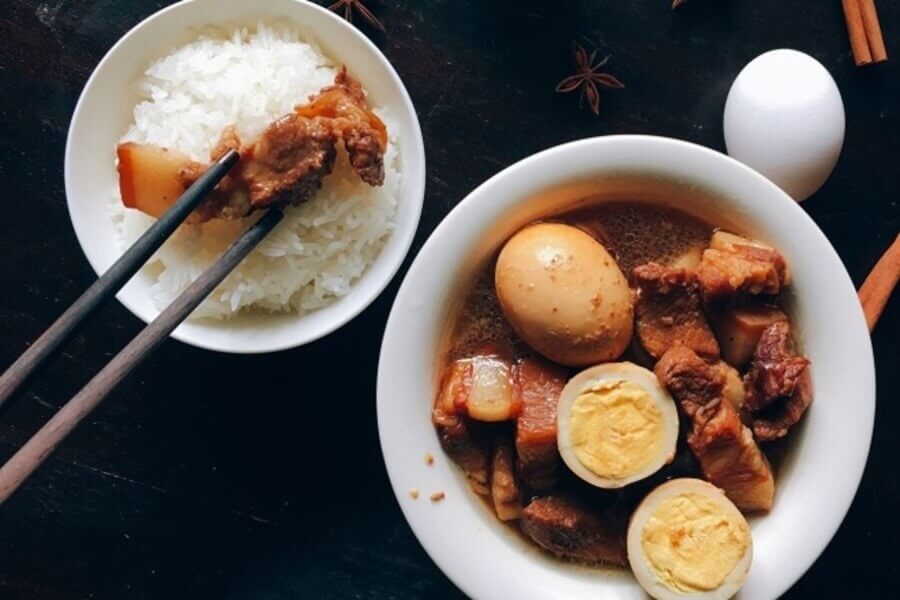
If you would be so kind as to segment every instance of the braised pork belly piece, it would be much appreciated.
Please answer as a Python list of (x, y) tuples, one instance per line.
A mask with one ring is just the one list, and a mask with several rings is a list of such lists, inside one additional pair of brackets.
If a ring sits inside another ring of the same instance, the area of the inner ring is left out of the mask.
[(792, 427), (798, 423), (813, 400), (812, 382), (807, 368), (801, 375), (791, 396), (783, 399), (753, 416), (753, 431), (758, 440), (771, 441), (784, 437)]
[(763, 331), (758, 342), (752, 362), (744, 380), (747, 392), (746, 407), (750, 412), (757, 412), (765, 408), (778, 398), (791, 396), (809, 362), (805, 357), (796, 355), (790, 332), (790, 324), (786, 321), (781, 321), (772, 324)]
[(442, 448), (465, 472), (473, 489), (479, 494), (486, 495), (490, 492), (489, 485), (489, 465), (490, 457), (488, 440), (475, 422), (457, 408), (458, 398), (466, 394), (470, 373), (468, 365), (458, 361), (450, 366), (444, 377), (443, 383), (432, 412), (432, 421), (435, 426)]
[(726, 397), (728, 374), (724, 363), (709, 363), (687, 347), (677, 346), (665, 353), (656, 366), (655, 373), (690, 419), (690, 428), (687, 438), (688, 446), (698, 461), (705, 478), (718, 487), (743, 511), (770, 510), (774, 498), (774, 479), (770, 465), (757, 445), (749, 428), (743, 425), (739, 412)]
[(523, 509), (520, 520), (521, 531), (543, 548), (557, 556), (592, 563), (605, 563), (623, 566), (628, 565), (624, 539), (625, 527), (624, 519), (613, 516), (604, 518), (588, 509), (582, 504), (565, 496), (547, 496), (536, 499)]
[(711, 238), (709, 246), (703, 253), (701, 261), (696, 270), (699, 283), (705, 300), (711, 304), (733, 299), (740, 294), (757, 294), (775, 295), (791, 281), (785, 260), (779, 252), (770, 246), (722, 231), (717, 231)]
[[(197, 223), (216, 218), (237, 219), (257, 210), (277, 205), (295, 205), (306, 201), (320, 188), (324, 178), (334, 170), (339, 141), (343, 142), (350, 164), (360, 179), (373, 186), (382, 185), (384, 178), (384, 156), (387, 146), (387, 129), (370, 109), (360, 84), (347, 74), (345, 67), (337, 74), (334, 84), (323, 89), (306, 104), (271, 124), (256, 140), (243, 145), (234, 127), (227, 127), (211, 153), (211, 161), (219, 160), (229, 149), (240, 152), (240, 161), (191, 215), (189, 222)], [(151, 145), (126, 142), (117, 147), (119, 182), (123, 204), (159, 218), (183, 192), (199, 178), (209, 165), (195, 161), (179, 151)]]
[(464, 416), (448, 412), (438, 403), (432, 412), (432, 419), (437, 431), (441, 446), (447, 454), (465, 473), (473, 490), (482, 495), (486, 495), (490, 492), (488, 479), (489, 467), (489, 448), (483, 434), (471, 420)]
[(319, 93), (311, 98), (308, 104), (296, 107), (295, 112), (300, 117), (313, 120), (318, 119), (328, 120), (334, 133), (342, 139), (352, 167), (358, 176), (365, 182), (372, 186), (380, 186), (384, 179), (384, 166), (383, 159), (387, 144), (387, 131), (385, 125), (371, 110), (361, 84), (347, 73), (345, 66), (336, 76), (334, 85), (322, 89)]
[(769, 441), (783, 437), (791, 427), (798, 422), (812, 401), (812, 391), (808, 371), (809, 359), (796, 354), (788, 321), (778, 321), (765, 329), (761, 335), (750, 367), (744, 378), (746, 393), (745, 408), (754, 414), (754, 432), (760, 440)]
[(514, 387), (512, 366), (508, 360), (498, 355), (486, 354), (458, 360), (450, 366), (444, 384), (444, 393), (451, 395), (446, 401), (458, 413), (467, 415), (473, 419), (484, 422), (497, 422), (509, 420), (517, 416), (521, 409), (521, 400)]
[(679, 268), (667, 268), (652, 262), (636, 267), (633, 272), (633, 280), (637, 290), (635, 301), (636, 330), (639, 341), (648, 354), (657, 359), (669, 349), (677, 345), (682, 345), (705, 357), (719, 358), (719, 346), (702, 310), (699, 286), (695, 275), (691, 270)]
[(500, 520), (507, 521), (518, 519), (522, 509), (522, 493), (514, 470), (515, 460), (515, 454), (511, 442), (502, 436), (495, 440), (491, 468), (491, 496), (496, 514)]
[(682, 410), (691, 420), (692, 424), (703, 425), (718, 408), (719, 401), (723, 399), (727, 378), (726, 370), (720, 362), (708, 362), (691, 349), (678, 345), (665, 353), (654, 368), (655, 375), (678, 403)]
[(743, 367), (749, 363), (752, 358), (762, 333), (768, 326), (778, 321), (785, 321), (789, 318), (780, 308), (763, 304), (750, 304), (752, 305), (728, 307), (710, 312), (710, 322), (718, 340), (723, 360), (732, 365), (739, 367)]
[(689, 447), (698, 460), (706, 479), (725, 491), (727, 496), (742, 510), (747, 512), (771, 510), (774, 499), (774, 477), (768, 461), (756, 443), (749, 428), (744, 425), (737, 410), (727, 401), (721, 403), (706, 422), (687, 438)]
[[(530, 489), (536, 491), (552, 489), (556, 483), (560, 461), (556, 438), (556, 409), (559, 395), (566, 382), (565, 370), (540, 358), (524, 358), (513, 364), (492, 347), (485, 347), (482, 354), (453, 361), (447, 367), (433, 413), (433, 420), (444, 448), (469, 476), (479, 493), (488, 493), (488, 477), (489, 447), (483, 440), (485, 428), (490, 424), (515, 420), (515, 449), (501, 450), (501, 466), (508, 458), (511, 471)], [(492, 460), (497, 463), (496, 451)]]
[(516, 421), (515, 447), (518, 458), (517, 467), (520, 477), (529, 488), (536, 491), (552, 489), (557, 481), (560, 457), (557, 445), (557, 407), (560, 394), (566, 383), (566, 374), (564, 369), (540, 358), (524, 358), (517, 363), (514, 370), (514, 378), (521, 405), (521, 413)]

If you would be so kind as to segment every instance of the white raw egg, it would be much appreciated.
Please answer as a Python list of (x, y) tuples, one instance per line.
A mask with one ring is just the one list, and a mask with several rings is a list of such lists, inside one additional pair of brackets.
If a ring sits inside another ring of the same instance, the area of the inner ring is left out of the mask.
[(840, 93), (834, 80), (822, 64), (808, 54), (788, 49), (780, 49), (764, 53), (753, 60), (738, 75), (729, 92), (725, 106), (723, 129), (728, 154), (766, 176), (799, 202), (805, 200), (823, 185), (835, 166), (843, 143), (845, 131), (845, 113)]
[(645, 497), (632, 516), (627, 533), (627, 551), (629, 563), (636, 579), (648, 594), (658, 600), (726, 600), (736, 594), (743, 585), (751, 565), (753, 552), (751, 532), (746, 519), (720, 489), (705, 481), (691, 478), (679, 478), (662, 484)]
[(677, 408), (673, 399), (651, 371), (629, 362), (602, 364), (582, 371), (569, 381), (561, 393), (557, 409), (557, 442), (561, 457), (569, 469), (580, 478), (594, 486), (609, 489), (620, 488), (652, 475), (674, 459), (679, 428)]

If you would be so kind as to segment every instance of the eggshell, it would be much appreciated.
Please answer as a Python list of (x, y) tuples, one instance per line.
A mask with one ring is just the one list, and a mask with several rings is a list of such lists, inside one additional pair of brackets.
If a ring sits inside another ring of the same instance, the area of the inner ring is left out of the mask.
[(807, 54), (790, 49), (781, 49), (764, 53), (753, 60), (739, 73), (729, 92), (725, 106), (723, 128), (728, 154), (766, 176), (799, 202), (805, 200), (824, 184), (836, 164), (844, 140), (845, 116), (841, 95), (834, 80), (822, 64)]
[(498, 258), (495, 271), (495, 285), (499, 302), (508, 321), (523, 340), (538, 352), (557, 363), (572, 366), (582, 366), (615, 359), (623, 352), (630, 342), (633, 326), (633, 311), (631, 293), (626, 280), (614, 259), (598, 241), (580, 229), (560, 223), (540, 223), (524, 228), (507, 241)]

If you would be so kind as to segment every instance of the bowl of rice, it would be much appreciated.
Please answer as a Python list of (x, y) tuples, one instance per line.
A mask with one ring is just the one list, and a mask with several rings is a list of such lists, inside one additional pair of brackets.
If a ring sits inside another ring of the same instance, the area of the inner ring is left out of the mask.
[[(225, 128), (234, 126), (242, 139), (250, 139), (333, 81), (342, 66), (361, 84), (373, 111), (388, 128), (383, 185), (372, 187), (355, 176), (342, 147), (332, 172), (308, 202), (286, 207), (283, 221), (171, 336), (185, 343), (217, 351), (251, 353), (277, 351), (309, 343), (337, 329), (365, 309), (389, 283), (409, 250), (421, 213), (425, 183), (424, 145), (415, 110), (403, 83), (382, 53), (357, 29), (324, 8), (299, 0), (185, 0), (154, 14), (127, 33), (104, 57), (85, 86), (72, 118), (65, 156), (65, 179), (68, 208), (79, 243), (94, 270), (101, 275), (153, 222), (153, 218), (123, 205), (118, 186), (116, 147), (121, 141), (149, 144), (178, 150), (198, 161), (207, 158)], [(245, 230), (258, 214), (239, 219), (184, 224), (116, 297), (140, 319), (150, 322)]]

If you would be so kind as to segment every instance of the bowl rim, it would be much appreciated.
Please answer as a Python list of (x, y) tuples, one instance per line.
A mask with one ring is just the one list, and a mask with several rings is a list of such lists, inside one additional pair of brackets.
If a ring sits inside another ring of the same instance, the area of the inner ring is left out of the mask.
[[(297, 5), (331, 22), (348, 35), (356, 38), (389, 74), (391, 86), (397, 89), (401, 104), (395, 108), (411, 116), (410, 138), (415, 146), (407, 150), (421, 164), (421, 175), (404, 169), (404, 187), (411, 183), (415, 186), (407, 198), (401, 193), (401, 200), (415, 199), (407, 228), (396, 227), (390, 234), (389, 242), (398, 243), (395, 260), (386, 269), (383, 278), (372, 285), (368, 294), (357, 299), (355, 305), (328, 322), (313, 329), (301, 331), (296, 335), (279, 343), (257, 344), (247, 348), (213, 342), (202, 333), (186, 333), (180, 324), (169, 337), (185, 344), (205, 350), (234, 354), (259, 354), (288, 350), (311, 343), (328, 335), (346, 325), (365, 310), (384, 292), (401, 268), (412, 246), (423, 212), (427, 167), (423, 134), (416, 110), (405, 84), (383, 52), (357, 28), (326, 8), (305, 0), (276, 0)], [(64, 155), (64, 183), (68, 216), (80, 248), (96, 274), (100, 276), (105, 270), (87, 250), (89, 232), (77, 225), (72, 189), (70, 166), (75, 152), (73, 132), (76, 128), (87, 101), (88, 92), (97, 85), (104, 66), (131, 41), (137, 32), (174, 13), (203, 2), (212, 3), (216, 0), (182, 0), (152, 13), (124, 33), (103, 56), (94, 68), (79, 95), (67, 131)], [(127, 284), (116, 295), (116, 299), (137, 318), (147, 324), (162, 311), (157, 309), (150, 319), (126, 297)], [(367, 267), (367, 273), (379, 261), (385, 260), (384, 246), (373, 263)], [(292, 312), (273, 316), (277, 318), (303, 317)], [(341, 297), (326, 308), (338, 305), (347, 297)], [(216, 25), (216, 17), (208, 20), (208, 25)], [(160, 48), (160, 55), (167, 50)]]
[[(379, 438), (386, 467), (396, 499), (406, 520), (428, 555), (459, 588), (472, 597), (503, 597), (485, 579), (463, 569), (460, 556), (447, 553), (448, 542), (437, 538), (427, 530), (428, 523), (406, 499), (408, 490), (402, 484), (409, 465), (398, 460), (399, 442), (387, 436), (386, 431), (397, 413), (396, 398), (405, 387), (396, 381), (399, 370), (395, 364), (403, 335), (397, 331), (408, 325), (409, 319), (401, 312), (422, 303), (421, 299), (411, 300), (414, 285), (432, 266), (427, 264), (440, 240), (459, 228), (464, 216), (478, 212), (475, 206), (481, 197), (494, 195), (495, 191), (512, 180), (533, 177), (542, 163), (560, 163), (573, 153), (589, 154), (600, 147), (633, 144), (644, 146), (655, 153), (691, 154), (706, 162), (708, 171), (719, 168), (756, 185), (782, 210), (805, 223), (804, 232), (818, 238), (817, 243), (830, 253), (828, 263), (836, 269), (841, 280), (829, 283), (847, 288), (857, 297), (850, 276), (833, 247), (811, 217), (781, 189), (753, 169), (717, 151), (686, 141), (651, 135), (613, 135), (583, 139), (555, 146), (525, 158), (504, 169), (481, 184), (456, 205), (426, 240), (400, 286), (387, 322), (380, 352), (377, 379), (377, 413)], [(793, 547), (801, 555), (782, 569), (776, 581), (770, 581), (764, 597), (778, 597), (787, 591), (811, 567), (828, 545), (843, 521), (859, 488), (871, 446), (876, 402), (874, 356), (860, 305), (857, 301), (845, 318), (860, 352), (854, 367), (860, 376), (860, 416), (855, 445), (846, 449), (853, 457), (841, 474), (843, 478), (831, 495), (830, 521), (819, 524), (823, 533), (814, 543), (805, 537), (806, 547)], [(524, 557), (516, 561), (520, 571), (536, 562)], [(457, 262), (472, 248), (471, 244), (454, 255)], [(507, 214), (515, 208), (511, 200), (504, 209)], [(643, 169), (651, 173), (655, 166), (648, 162)], [(436, 444), (437, 438), (429, 420), (428, 426)], [(530, 589), (525, 595), (540, 596)], [(459, 478), (455, 464), (450, 470)], [(530, 183), (536, 191), (539, 183)], [(449, 287), (444, 286), (444, 293), (450, 293)], [(429, 415), (431, 401), (427, 400)]]

